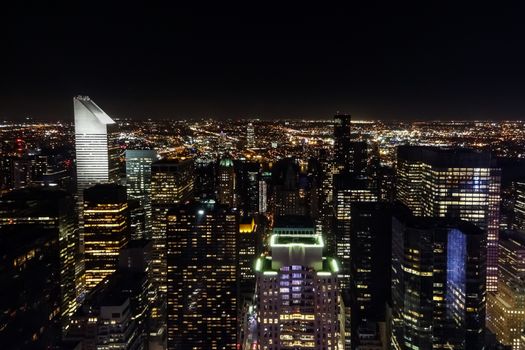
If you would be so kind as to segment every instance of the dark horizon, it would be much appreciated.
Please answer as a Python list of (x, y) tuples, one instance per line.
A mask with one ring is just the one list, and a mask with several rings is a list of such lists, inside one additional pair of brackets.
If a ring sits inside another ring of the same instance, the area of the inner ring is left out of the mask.
[(72, 98), (79, 94), (88, 95), (110, 115), (119, 118), (185, 119), (194, 118), (329, 119), (337, 110), (351, 114), (358, 120), (521, 120), (525, 114), (525, 66), (525, 25), (522, 21), (523, 4), (514, 4), (505, 8), (466, 4), (354, 5), (329, 8), (257, 7), (213, 8), (172, 5), (164, 8), (151, 8), (144, 5), (111, 3), (98, 6), (55, 6), (46, 4), (31, 8), (7, 8), (2, 15), (0, 29), (5, 37), (0, 88), (0, 119), (21, 120), (28, 116), (38, 120), (73, 120)]

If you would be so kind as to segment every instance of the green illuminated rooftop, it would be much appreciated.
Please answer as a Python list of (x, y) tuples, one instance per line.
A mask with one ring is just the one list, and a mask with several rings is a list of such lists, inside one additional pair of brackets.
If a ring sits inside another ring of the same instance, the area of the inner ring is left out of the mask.
[(314, 237), (306, 237), (286, 236), (279, 236), (273, 241), (277, 244), (303, 244), (314, 245), (317, 243), (317, 239)]
[(220, 166), (223, 167), (232, 167), (233, 165), (233, 161), (230, 159), (228, 158), (224, 158), (220, 160)]
[(296, 246), (313, 247), (324, 247), (324, 243), (321, 235), (302, 235), (298, 234), (284, 235), (280, 234), (276, 235), (275, 234), (271, 236), (270, 243), (270, 247)]

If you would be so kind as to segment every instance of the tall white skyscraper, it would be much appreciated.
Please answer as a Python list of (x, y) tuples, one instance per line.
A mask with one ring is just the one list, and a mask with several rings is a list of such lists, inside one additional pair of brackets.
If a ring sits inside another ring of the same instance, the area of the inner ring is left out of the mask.
[(79, 196), (82, 197), (82, 191), (91, 186), (98, 183), (104, 183), (116, 181), (118, 177), (118, 149), (114, 146), (111, 136), (111, 130), (115, 123), (98, 105), (87, 96), (76, 96), (74, 100), (75, 133), (76, 155), (77, 179), (77, 185)]

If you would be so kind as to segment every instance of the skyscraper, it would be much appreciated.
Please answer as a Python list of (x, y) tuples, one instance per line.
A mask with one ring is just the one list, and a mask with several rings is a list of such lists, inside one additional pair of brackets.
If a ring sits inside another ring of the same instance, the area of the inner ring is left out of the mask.
[(343, 349), (344, 340), (341, 333), (340, 295), (337, 276), (339, 267), (337, 261), (323, 256), (324, 243), (321, 235), (293, 233), (289, 234), (272, 234), (270, 241), (270, 256), (262, 256), (256, 261), (257, 289), (256, 326), (258, 349), (289, 349), (302, 348), (325, 349)]
[(152, 214), (151, 209), (151, 164), (157, 160), (157, 153), (153, 150), (126, 150), (125, 154), (126, 166), (126, 177), (127, 195), (129, 199), (134, 199), (138, 200), (145, 213), (145, 232), (141, 232), (141, 235), (145, 238), (151, 238), (151, 218)]
[(255, 136), (254, 127), (252, 122), (249, 122), (247, 126), (246, 133), (247, 147), (250, 148), (254, 147), (255, 145)]
[(377, 197), (373, 190), (369, 188), (367, 179), (350, 178), (342, 174), (334, 175), (333, 203), (334, 213), (334, 232), (328, 235), (329, 249), (334, 252), (341, 264), (341, 269), (339, 277), (342, 289), (347, 289), (350, 285), (351, 249), (351, 223), (352, 217), (351, 213), (352, 203), (359, 202), (375, 202)]
[(495, 159), (490, 154), (467, 149), (445, 149), (433, 147), (403, 146), (398, 148), (397, 161), (397, 199), (406, 205), (417, 215), (436, 217), (453, 217), (472, 222), (487, 232), (487, 290), (497, 290), (497, 262), (499, 222), (500, 186), (501, 170), (495, 166)]
[(516, 182), (516, 190), (514, 208), (514, 219), (513, 228), (520, 230), (525, 230), (525, 182)]
[(118, 149), (113, 142), (112, 135), (112, 131), (114, 131), (115, 123), (93, 100), (86, 96), (78, 96), (73, 99), (74, 105), (75, 139), (77, 178), (77, 186), (80, 199), (82, 199), (83, 191), (94, 184), (100, 183), (115, 182), (118, 178)]
[(217, 196), (219, 203), (227, 205), (231, 207), (236, 207), (236, 180), (233, 161), (229, 158), (224, 158), (219, 161), (218, 177)]
[(167, 213), (172, 206), (190, 199), (192, 194), (194, 181), (193, 176), (193, 162), (191, 159), (183, 160), (175, 159), (173, 160), (163, 159), (152, 163), (151, 170), (152, 231), (153, 249), (153, 262), (152, 266), (154, 282), (162, 292), (166, 292), (166, 269), (165, 261), (166, 239), (166, 217)]
[(367, 161), (367, 146), (366, 142), (358, 141), (352, 138), (351, 131), (351, 116), (344, 114), (336, 114), (334, 117), (334, 174), (344, 173), (351, 174), (355, 176), (363, 176), (365, 173)]
[(238, 274), (237, 278), (239, 287), (238, 290), (241, 297), (245, 294), (249, 295), (253, 294), (255, 283), (255, 275), (253, 270), (253, 266), (258, 248), (259, 241), (256, 222), (254, 217), (244, 217), (240, 219), (237, 242), (238, 254)]
[(194, 168), (192, 159), (163, 159), (151, 164), (151, 170), (152, 237), (153, 245), (152, 251), (151, 278), (153, 283), (155, 295), (151, 295), (151, 302), (152, 306), (151, 317), (156, 325), (152, 325), (153, 331), (160, 334), (165, 333), (166, 319), (165, 306), (166, 302), (167, 282), (167, 268), (166, 261), (167, 247), (166, 243), (167, 215), (168, 211), (174, 206), (178, 204), (183, 203), (191, 199), (193, 193), (194, 181)]
[(257, 162), (253, 162), (243, 159), (242, 159), (235, 163), (236, 179), (237, 206), (251, 215), (258, 213), (259, 207), (259, 196), (260, 164)]
[(480, 345), (484, 335), (485, 309), (485, 237), (482, 230), (471, 223), (456, 219), (415, 217), (407, 208), (396, 208), (392, 221), (392, 344), (395, 349), (424, 349), (452, 347), (462, 349), (481, 349)]
[(334, 117), (334, 173), (339, 173), (349, 171), (352, 162), (351, 157), (350, 145), (351, 143), (351, 115), (337, 114)]
[(499, 244), (498, 291), (488, 293), (487, 308), (487, 326), (496, 336), (499, 342), (516, 350), (522, 349), (525, 345), (521, 337), (525, 326), (525, 232), (521, 231), (507, 231), (502, 234)]
[(359, 338), (359, 329), (370, 328), (374, 331), (380, 328), (379, 324), (384, 325), (386, 321), (386, 305), (390, 301), (391, 247), (391, 209), (389, 204), (377, 202), (355, 202), (351, 204), (350, 243), (350, 254), (351, 258), (349, 296), (350, 296), (352, 348), (366, 345), (364, 340)]
[(181, 204), (168, 213), (167, 241), (168, 291), (167, 295), (168, 315), (168, 349), (236, 349), (237, 321), (237, 295), (236, 291), (237, 253), (236, 241), (238, 226), (237, 214), (227, 206), (208, 201), (204, 203)]
[(129, 210), (127, 202), (126, 191), (125, 187), (114, 184), (98, 184), (84, 191), (84, 218), (85, 240), (85, 278), (86, 288), (90, 290), (95, 287), (106, 277), (116, 271), (118, 264), (120, 251), (126, 244), (129, 240)]
[(142, 287), (145, 279), (145, 274), (128, 271), (117, 271), (113, 275), (107, 276), (105, 280), (88, 293), (82, 305), (73, 317), (72, 326), (68, 331), (65, 339), (69, 341), (76, 341), (80, 343), (81, 349), (104, 349), (137, 350), (145, 349), (145, 334), (137, 316), (141, 316), (141, 301), (146, 299), (146, 293)]
[(304, 177), (301, 176), (299, 163), (297, 159), (291, 158), (287, 158), (281, 160), (274, 165), (272, 170), (273, 193), (275, 205), (275, 216), (300, 215), (306, 215), (309, 211), (309, 203), (307, 202), (306, 189), (307, 184), (303, 181)]
[(69, 327), (71, 318), (77, 307), (75, 284), (75, 254), (78, 247), (74, 226), (75, 218), (73, 197), (62, 191), (41, 188), (14, 190), (0, 198), (0, 286), (0, 325), (0, 336), (2, 347), (7, 349), (46, 348), (57, 344), (60, 339), (61, 332)]
[(447, 318), (452, 321), (451, 343), (458, 349), (484, 349), (484, 341), (486, 310), (486, 240), (484, 232), (475, 225), (460, 222), (457, 227), (449, 230), (447, 240), (447, 292), (446, 296), (447, 312)]

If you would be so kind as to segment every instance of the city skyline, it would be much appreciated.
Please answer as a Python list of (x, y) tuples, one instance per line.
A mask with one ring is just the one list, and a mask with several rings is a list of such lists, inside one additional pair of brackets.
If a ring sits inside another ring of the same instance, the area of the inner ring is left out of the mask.
[(334, 7), (282, 4), (278, 8), (260, 4), (238, 5), (109, 3), (29, 4), (4, 5), (0, 14), (0, 34), (5, 50), (0, 57), (0, 345), (3, 350), (374, 350), (525, 350), (525, 102), (525, 39), (525, 4), (407, 3), (348, 3)]

